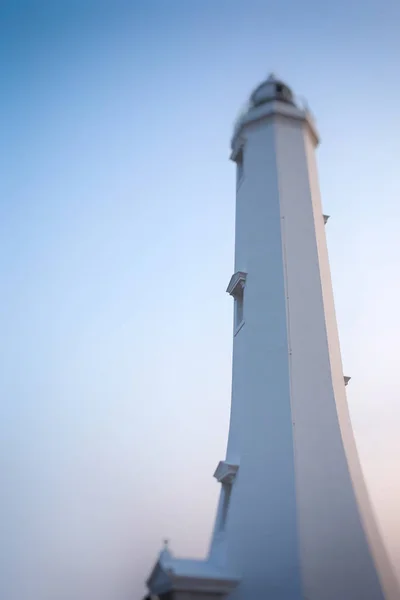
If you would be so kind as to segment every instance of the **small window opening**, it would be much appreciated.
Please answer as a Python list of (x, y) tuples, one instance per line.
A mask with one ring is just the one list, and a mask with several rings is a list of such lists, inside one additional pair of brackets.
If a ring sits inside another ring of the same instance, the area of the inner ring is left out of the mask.
[(243, 150), (241, 149), (238, 154), (236, 158), (237, 172), (237, 184), (238, 186), (243, 177), (243, 171), (244, 173), (243, 164)]
[(223, 492), (222, 508), (221, 513), (220, 527), (221, 531), (225, 529), (228, 513), (230, 501), (232, 485), (230, 484), (223, 484), (222, 488)]
[(235, 297), (235, 330), (241, 325), (244, 320), (244, 290), (241, 285), (237, 291), (236, 290)]
[(284, 90), (284, 88), (282, 84), (276, 84), (276, 91), (278, 94), (282, 94)]

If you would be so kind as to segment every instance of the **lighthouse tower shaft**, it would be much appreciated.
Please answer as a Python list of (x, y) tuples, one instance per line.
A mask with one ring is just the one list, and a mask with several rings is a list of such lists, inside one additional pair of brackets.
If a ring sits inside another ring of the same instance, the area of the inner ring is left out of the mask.
[(322, 211), (315, 157), (318, 135), (310, 114), (296, 105), (291, 90), (272, 76), (252, 93), (248, 108), (237, 122), (232, 141), (232, 157), (237, 166), (235, 270), (227, 289), (234, 299), (233, 366), (231, 416), (226, 458), (219, 463), (214, 475), (222, 486), (209, 555), (205, 561), (176, 558), (167, 547), (161, 551), (146, 586), (162, 600), (262, 600), (400, 600), (400, 591), (374, 519), (359, 460), (349, 416), (336, 320), (325, 233), (325, 218)]
[(285, 85), (271, 78), (253, 93), (249, 109), (239, 120), (232, 142), (232, 158), (237, 164), (235, 271), (228, 288), (235, 301), (231, 419), (226, 459), (219, 464), (215, 476), (222, 485), (209, 561), (239, 573), (242, 580), (229, 597), (236, 599), (261, 598), (296, 600), (398, 600), (400, 595), (394, 575), (374, 520), (359, 461), (349, 416), (335, 312), (325, 232), (325, 219), (322, 211), (315, 157), (318, 136), (311, 115), (295, 106), (290, 90)]

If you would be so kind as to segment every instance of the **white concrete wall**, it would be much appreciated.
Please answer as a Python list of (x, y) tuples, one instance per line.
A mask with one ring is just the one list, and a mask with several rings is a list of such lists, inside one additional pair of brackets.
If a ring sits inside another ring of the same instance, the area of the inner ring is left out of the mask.
[[(245, 138), (244, 157), (244, 177), (237, 194), (235, 270), (247, 272), (244, 296), (244, 326), (234, 338), (231, 419), (226, 460), (240, 465), (232, 492), (225, 533), (215, 531), (209, 559), (226, 560), (230, 567), (242, 575), (242, 582), (231, 597), (236, 600), (271, 597), (275, 600), (382, 600), (384, 596), (367, 539), (372, 540), (385, 585), (385, 598), (392, 600), (400, 598), (395, 580), (373, 519), (359, 463), (348, 413), (333, 299), (313, 143), (304, 121), (277, 116), (245, 125), (241, 135)], [(356, 497), (364, 508), (361, 518)]]
[(244, 294), (244, 326), (234, 338), (231, 423), (227, 453), (227, 462), (240, 462), (239, 472), (234, 483), (226, 527), (227, 560), (234, 571), (239, 570), (243, 577), (239, 590), (233, 594), (234, 598), (266, 598), (270, 593), (275, 600), (300, 598), (299, 562), (297, 540), (294, 469), (286, 325), (286, 314), (280, 224), (280, 212), (273, 127), (266, 125), (247, 128), (248, 139), (244, 152), (244, 177), (237, 195), (235, 271), (243, 270), (248, 273)]
[(380, 585), (362, 524), (344, 449), (336, 402), (341, 407), (346, 405), (345, 390), (327, 256), (321, 249), (326, 246), (323, 216), (319, 196), (316, 168), (310, 170), (308, 159), (312, 154), (311, 142), (301, 122), (278, 119), (275, 126), (282, 225), (282, 242), (284, 247), (289, 341), (292, 418), (293, 425), (299, 543), (304, 594), (307, 598), (320, 600), (349, 599), (377, 600), (383, 597)]
[(310, 178), (310, 187), (316, 231), (316, 240), (322, 287), (322, 295), (325, 313), (327, 337), (331, 367), (332, 381), (338, 419), (349, 470), (365, 533), (376, 565), (386, 598), (392, 600), (400, 599), (400, 592), (399, 585), (376, 523), (362, 471), (356, 446), (347, 403), (346, 389), (343, 383), (343, 371), (336, 317), (331, 277), (325, 231), (325, 227), (321, 227), (319, 217), (322, 212), (315, 153), (310, 136), (305, 136), (306, 153)]

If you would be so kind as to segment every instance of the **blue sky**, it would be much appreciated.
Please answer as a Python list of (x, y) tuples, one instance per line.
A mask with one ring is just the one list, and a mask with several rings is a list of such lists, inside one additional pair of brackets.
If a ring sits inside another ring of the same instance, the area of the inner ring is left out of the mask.
[(352, 378), (348, 393), (352, 417), (367, 479), (392, 556), (400, 563), (400, 527), (395, 513), (400, 499), (400, 486), (396, 478), (400, 445), (397, 440), (400, 421), (397, 341), (400, 303), (399, 265), (400, 129), (397, 116), (400, 87), (398, 72), (400, 7), (397, 2), (338, 2), (328, 7), (314, 1), (281, 3), (230, 0), (58, 2), (12, 2), (2, 4), (0, 24), (2, 100), (0, 145), (2, 172), (0, 180), (1, 370), (0, 453), (5, 484), (3, 551), (8, 573), (2, 584), (9, 600), (24, 597), (23, 584), (35, 600), (61, 598), (61, 590), (78, 600), (92, 596), (102, 600), (138, 597), (163, 537), (168, 536), (176, 553), (200, 556), (206, 551), (219, 489), (211, 474), (225, 451), (230, 403), (232, 304), (224, 292), (233, 268), (234, 220), (234, 170), (228, 159), (233, 120), (255, 85), (273, 70), (310, 103), (323, 140), (318, 156), (324, 210), (331, 216), (327, 230), (345, 369)]

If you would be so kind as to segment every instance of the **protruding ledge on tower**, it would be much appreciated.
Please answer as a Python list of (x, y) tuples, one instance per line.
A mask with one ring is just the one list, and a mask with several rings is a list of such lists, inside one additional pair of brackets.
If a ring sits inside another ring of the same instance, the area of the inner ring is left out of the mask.
[(247, 273), (241, 271), (237, 271), (231, 278), (226, 291), (231, 295), (233, 296), (237, 295), (237, 292), (244, 288), (247, 276)]
[(344, 383), (346, 387), (351, 379), (351, 377), (349, 376), (344, 376)]
[(240, 137), (236, 139), (234, 144), (232, 148), (232, 153), (231, 151), (230, 159), (235, 162), (239, 159), (243, 152), (245, 142), (244, 138)]
[(181, 559), (175, 558), (169, 549), (164, 549), (160, 554), (158, 560), (151, 573), (147, 583), (150, 594), (150, 598), (154, 596), (167, 599), (177, 600), (191, 594), (200, 600), (213, 600), (217, 598), (221, 600), (232, 592), (240, 582), (240, 577), (233, 573), (216, 565), (209, 561)]
[(330, 217), (329, 215), (325, 215), (325, 213), (323, 216), (324, 222), (325, 225), (328, 221)]
[(214, 476), (218, 482), (228, 484), (232, 484), (236, 476), (239, 466), (239, 465), (229, 463), (225, 461), (220, 461), (214, 474)]

